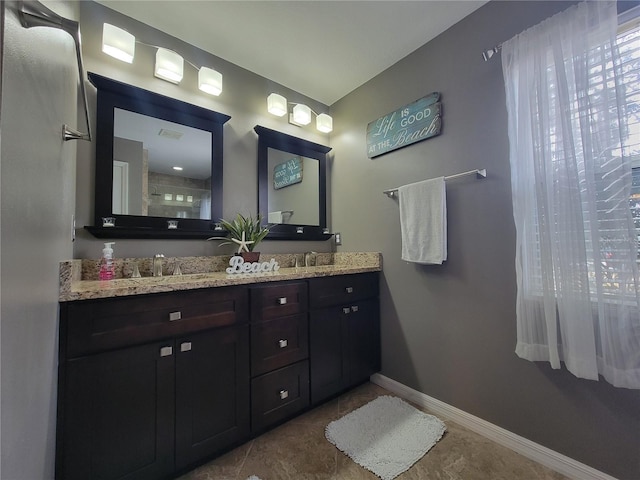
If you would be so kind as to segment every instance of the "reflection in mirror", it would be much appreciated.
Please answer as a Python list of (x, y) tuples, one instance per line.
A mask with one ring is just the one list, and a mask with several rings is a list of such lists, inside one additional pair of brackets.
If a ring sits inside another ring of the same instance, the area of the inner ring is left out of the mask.
[[(95, 213), (95, 226), (84, 227), (96, 237), (103, 238), (210, 238), (216, 220), (222, 216), (223, 124), (229, 120), (229, 116), (100, 76), (89, 72), (89, 79), (97, 87)], [(102, 227), (102, 217), (114, 217), (116, 226)]]
[(114, 159), (112, 213), (118, 214), (211, 220), (211, 133), (194, 128), (120, 109), (114, 108)]
[(326, 240), (332, 236), (327, 233), (326, 210), (326, 155), (331, 149), (323, 145), (318, 144), (260, 126), (253, 127), (259, 136), (258, 145), (258, 210), (271, 226), (267, 238), (287, 240)]
[(268, 148), (268, 182), (269, 186), (268, 197), (268, 224), (294, 224), (319, 226), (319, 160), (295, 155), (272, 148)]

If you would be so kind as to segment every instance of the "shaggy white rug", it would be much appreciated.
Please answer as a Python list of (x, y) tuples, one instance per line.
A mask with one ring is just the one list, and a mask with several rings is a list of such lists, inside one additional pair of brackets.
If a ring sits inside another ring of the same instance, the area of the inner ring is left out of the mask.
[(445, 432), (446, 428), (443, 422), (437, 418), (416, 409), (399, 398), (388, 396), (381, 396), (339, 419), (328, 424), (325, 431), (326, 438), (354, 461), (384, 480), (391, 480), (408, 469), (436, 444)]

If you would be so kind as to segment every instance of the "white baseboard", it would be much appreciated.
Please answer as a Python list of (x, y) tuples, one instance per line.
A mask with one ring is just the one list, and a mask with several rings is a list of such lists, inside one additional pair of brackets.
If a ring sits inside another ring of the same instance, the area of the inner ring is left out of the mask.
[(615, 478), (559, 453), (463, 411), (380, 374), (373, 374), (369, 380), (374, 383), (407, 400), (426, 409), (443, 419), (448, 419), (503, 446), (568, 477), (577, 480), (616, 480)]

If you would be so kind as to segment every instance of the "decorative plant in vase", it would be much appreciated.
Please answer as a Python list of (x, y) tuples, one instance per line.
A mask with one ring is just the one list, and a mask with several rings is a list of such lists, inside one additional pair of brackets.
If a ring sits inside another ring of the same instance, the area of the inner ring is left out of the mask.
[[(238, 245), (238, 254), (242, 255), (245, 261), (250, 262), (254, 262), (258, 261), (260, 253), (254, 251), (255, 247), (264, 239), (269, 232), (268, 227), (262, 225), (262, 215), (258, 214), (256, 217), (237, 214), (234, 220), (230, 220), (220, 219), (220, 223), (224, 229), (229, 232), (229, 240), (220, 244), (223, 245), (234, 243)], [(218, 239), (227, 239), (227, 237), (212, 237), (207, 240)]]

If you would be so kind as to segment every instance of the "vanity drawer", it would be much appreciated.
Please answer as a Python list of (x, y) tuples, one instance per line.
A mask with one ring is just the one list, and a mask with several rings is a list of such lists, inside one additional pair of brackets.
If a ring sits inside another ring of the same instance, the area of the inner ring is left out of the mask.
[(61, 342), (67, 358), (133, 345), (206, 329), (246, 323), (248, 316), (248, 292), (246, 288), (238, 287), (224, 287), (190, 291), (72, 302), (61, 305)]
[(379, 286), (378, 273), (365, 273), (363, 274), (357, 274), (336, 276), (310, 279), (310, 308), (316, 308), (339, 305), (378, 296)]
[(252, 322), (257, 322), (300, 313), (307, 311), (308, 291), (306, 282), (287, 282), (270, 285), (264, 285), (251, 288)]
[(305, 360), (258, 377), (252, 380), (252, 431), (256, 432), (285, 419), (308, 407), (310, 403), (309, 370), (308, 361)]
[(252, 324), (251, 328), (252, 376), (256, 376), (304, 359), (308, 358), (308, 322), (307, 313), (295, 315)]

